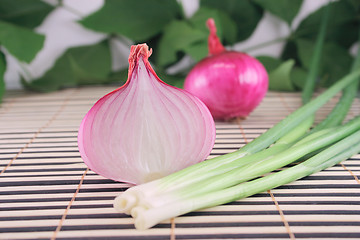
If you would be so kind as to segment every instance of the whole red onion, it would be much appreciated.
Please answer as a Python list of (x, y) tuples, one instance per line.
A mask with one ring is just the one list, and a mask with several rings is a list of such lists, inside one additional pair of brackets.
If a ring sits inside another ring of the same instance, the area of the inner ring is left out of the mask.
[(213, 19), (208, 19), (207, 24), (210, 31), (208, 42), (209, 56), (200, 61), (190, 72), (186, 78), (184, 85), (184, 89), (196, 96), (206, 104), (215, 119), (227, 120), (236, 117), (240, 117), (245, 118), (259, 105), (266, 93), (268, 88), (268, 75), (262, 64), (256, 59), (250, 56), (245, 53), (233, 51), (228, 51), (224, 48), (216, 34), (216, 27)]

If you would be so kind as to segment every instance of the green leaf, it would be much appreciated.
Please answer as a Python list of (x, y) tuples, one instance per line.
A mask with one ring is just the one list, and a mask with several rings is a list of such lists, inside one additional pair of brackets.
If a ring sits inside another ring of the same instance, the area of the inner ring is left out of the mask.
[(121, 85), (122, 85), (127, 81), (128, 73), (128, 69), (126, 68), (115, 72), (111, 72), (108, 77), (106, 81), (106, 83), (117, 83)]
[(263, 8), (276, 16), (282, 19), (288, 23), (290, 26), (294, 18), (298, 13), (303, 1), (301, 0), (290, 0), (292, 1), (286, 0), (271, 0), (273, 1), (265, 0), (253, 0)]
[(189, 20), (192, 26), (202, 31), (207, 34), (209, 34), (209, 30), (206, 25), (206, 21), (210, 18), (213, 18), (215, 22), (217, 30), (217, 34), (220, 39), (222, 39), (222, 26), (220, 23), (220, 18), (217, 9), (213, 9), (205, 7), (201, 7)]
[[(344, 48), (337, 44), (329, 42), (324, 44), (323, 52), (321, 58), (320, 70), (319, 73), (322, 78), (321, 85), (327, 87), (331, 85), (336, 81), (348, 73), (352, 62), (352, 58), (348, 51)], [(302, 66), (307, 70), (310, 66), (310, 60), (314, 50), (314, 42), (307, 40), (303, 39), (299, 39), (296, 41), (297, 49)]]
[(290, 75), (295, 63), (295, 61), (291, 59), (287, 61), (286, 61), (269, 73), (269, 88), (270, 90), (283, 91), (295, 91), (295, 88), (292, 83)]
[(290, 78), (293, 84), (297, 89), (302, 90), (304, 88), (308, 72), (303, 69), (299, 67), (294, 67), (291, 72), (290, 74)]
[(296, 63), (296, 65), (301, 65), (298, 54), (297, 49), (297, 47), (294, 39), (290, 39), (285, 45), (283, 50), (281, 54), (281, 59), (285, 60), (286, 59), (294, 59)]
[[(182, 89), (184, 81), (185, 77), (184, 76), (176, 75), (171, 75), (167, 74), (165, 70), (161, 69), (157, 68), (159, 69), (155, 69), (156, 73), (160, 79), (168, 84)], [(107, 81), (107, 83), (115, 83), (123, 85), (126, 82), (128, 74), (128, 69), (124, 69), (111, 73)]]
[(38, 0), (0, 0), (0, 20), (8, 22), (24, 27), (30, 28), (34, 28), (41, 24), (46, 16), (54, 9), (54, 7), (42, 1)]
[(176, 53), (179, 51), (183, 51), (187, 48), (194, 43), (207, 39), (207, 34), (200, 30), (193, 27), (185, 21), (180, 21), (176, 20), (167, 25), (165, 29), (164, 28), (164, 33), (159, 43), (158, 49), (157, 62), (160, 66), (164, 66), (172, 63), (177, 60)]
[[(357, 36), (358, 28), (356, 23), (357, 15), (357, 10), (349, 1), (344, 0), (340, 1), (335, 1), (331, 2), (331, 9), (330, 13), (331, 17), (328, 22), (327, 32), (326, 37), (326, 41), (330, 41), (335, 42), (347, 48), (357, 41)], [(295, 38), (305, 38), (314, 41), (316, 37), (319, 30), (319, 26), (326, 6), (319, 9), (310, 15), (301, 22), (299, 26), (293, 34)]]
[[(357, 26), (357, 9), (354, 5), (353, 1), (349, 0), (343, 0), (341, 1), (334, 1), (330, 2), (330, 17), (327, 24), (327, 28), (325, 42), (333, 42), (347, 48), (351, 47), (357, 40), (358, 27)], [(321, 21), (326, 6), (325, 6), (312, 13), (302, 21), (294, 33), (292, 34), (291, 39), (285, 46), (281, 57), (284, 59), (292, 58), (299, 62), (296, 44), (296, 40), (301, 38), (313, 41), (316, 39)]]
[(211, 9), (206, 7), (201, 7), (189, 20), (190, 24), (195, 28), (199, 30), (203, 31), (204, 34), (202, 39), (198, 41), (192, 43), (182, 48), (186, 54), (190, 55), (195, 61), (199, 61), (208, 55), (208, 40), (209, 30), (206, 26), (206, 22), (209, 18), (213, 18), (215, 22), (217, 29), (217, 34), (220, 39), (224, 39), (224, 42), (235, 43), (237, 31), (235, 22), (225, 13), (223, 11), (215, 9)]
[(167, 24), (178, 16), (180, 12), (180, 8), (178, 4), (175, 0), (130, 0), (132, 1), (124, 0), (107, 0), (101, 9), (80, 21), (84, 26), (93, 30), (108, 33), (117, 33), (128, 37), (136, 41), (143, 41), (155, 35), (160, 33)]
[(0, 53), (0, 102), (1, 102), (5, 91), (5, 87), (4, 76), (6, 69), (6, 61), (5, 56), (1, 51)]
[(359, 10), (360, 6), (360, 1), (356, 0), (345, 0), (351, 5), (356, 9), (354, 10)]
[(238, 41), (237, 40), (238, 31), (236, 23), (228, 16), (228, 14), (222, 11), (218, 10), (218, 12), (220, 20), (220, 25), (222, 30), (223, 38), (224, 41), (223, 42), (224, 45), (230, 44), (234, 44)]
[(208, 56), (208, 44), (207, 40), (202, 40), (204, 41), (194, 43), (184, 48), (185, 53), (186, 53), (190, 56), (197, 62)]
[[(288, 88), (289, 91), (297, 90), (300, 89), (300, 91), (303, 87), (307, 76), (307, 72), (303, 69), (294, 65), (294, 60), (289, 60), (289, 62), (287, 67), (293, 66), (290, 71), (289, 75), (285, 74), (285, 78), (289, 78), (285, 80), (287, 87), (280, 86), (278, 89), (277, 85), (276, 87), (278, 79), (270, 79), (270, 84), (276, 86), (271, 86), (272, 90), (280, 90), (284, 88)], [(286, 71), (286, 64), (279, 59), (273, 57), (267, 56), (260, 56), (256, 58), (263, 64), (266, 69), (268, 73), (272, 74), (277, 68), (283, 64), (284, 64), (283, 69), (284, 67)], [(275, 76), (269, 76), (272, 78)], [(290, 79), (291, 83), (288, 82)]]
[(213, 18), (215, 22), (217, 29), (217, 34), (220, 39), (225, 40), (225, 44), (227, 42), (232, 44), (236, 42), (237, 28), (236, 23), (224, 12), (220, 10), (216, 9), (206, 8), (208, 7), (202, 7), (189, 19), (190, 23), (196, 28), (203, 31), (208, 35), (209, 31), (206, 26), (206, 22), (209, 18)]
[(36, 33), (27, 28), (19, 27), (15, 25), (1, 21), (0, 22), (0, 44), (4, 46), (9, 52), (11, 54), (21, 61), (30, 62), (43, 47), (45, 37), (42, 35)]
[(236, 23), (237, 27), (237, 32), (236, 41), (242, 41), (246, 39), (251, 36), (261, 18), (263, 14), (263, 10), (255, 4), (250, 1), (240, 0), (221, 0), (223, 1), (215, 0), (201, 0), (200, 5), (201, 7), (204, 6), (211, 8), (220, 10), (227, 13), (232, 20)]
[(30, 89), (43, 92), (55, 91), (56, 90), (67, 87), (73, 87), (79, 85), (105, 83), (111, 71), (111, 60), (110, 49), (107, 41), (103, 41), (95, 45), (78, 47), (69, 49), (58, 59), (52, 69), (46, 72), (44, 76), (31, 82), (22, 81), (25, 86)]
[(279, 66), (281, 65), (282, 61), (279, 59), (268, 56), (258, 56), (257, 59), (263, 64), (267, 71), (268, 72), (270, 72), (274, 70)]
[(160, 69), (156, 69), (156, 72), (159, 78), (163, 81), (168, 84), (179, 88), (183, 88), (184, 80), (185, 80), (185, 76), (183, 76), (180, 74), (173, 75), (167, 74), (164, 70)]

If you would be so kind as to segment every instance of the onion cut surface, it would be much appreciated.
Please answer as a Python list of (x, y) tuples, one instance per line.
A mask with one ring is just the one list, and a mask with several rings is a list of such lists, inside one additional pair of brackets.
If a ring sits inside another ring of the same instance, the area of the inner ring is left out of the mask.
[(165, 176), (206, 159), (213, 147), (216, 135), (214, 121), (207, 107), (197, 98), (187, 92), (169, 85), (160, 80), (148, 61), (151, 52), (146, 44), (140, 44), (132, 47), (129, 59), (128, 81), (121, 87), (106, 95), (96, 102), (84, 118), (79, 129), (78, 140), (79, 150), (83, 160), (88, 167), (100, 175), (113, 180), (139, 184)]

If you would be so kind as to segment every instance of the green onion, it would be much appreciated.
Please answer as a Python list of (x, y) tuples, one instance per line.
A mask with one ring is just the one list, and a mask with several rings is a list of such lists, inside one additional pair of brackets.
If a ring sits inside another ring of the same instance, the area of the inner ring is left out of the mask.
[[(342, 123), (347, 115), (348, 112), (351, 106), (353, 101), (357, 94), (360, 80), (357, 80), (352, 83), (344, 89), (342, 95), (340, 99), (329, 115), (321, 122), (315, 127), (311, 130), (313, 131), (317, 131), (321, 129), (338, 125)], [(356, 57), (352, 67), (352, 71), (357, 71), (355, 70), (360, 69), (360, 57)], [(360, 48), (358, 48), (358, 51), (357, 56), (359, 56), (360, 54)], [(360, 40), (360, 30), (359, 32), (359, 42)]]
[(154, 208), (146, 209), (142, 207), (135, 208), (133, 212), (135, 219), (135, 225), (137, 229), (147, 229), (164, 220), (190, 212), (199, 209), (206, 208), (226, 203), (250, 196), (254, 194), (268, 190), (296, 180), (332, 166), (350, 157), (360, 151), (360, 130), (359, 130), (328, 148), (312, 157), (306, 161), (288, 169), (257, 179), (228, 188), (189, 198), (167, 204)]
[[(293, 162), (310, 153), (328, 146), (340, 140), (354, 132), (360, 129), (360, 116), (342, 126), (330, 129), (332, 131), (324, 131), (313, 133), (300, 141), (291, 147), (271, 156), (261, 156), (258, 154), (249, 155), (247, 159), (247, 164), (237, 168), (237, 161), (233, 162), (229, 168), (230, 164), (225, 166), (226, 171), (224, 171), (224, 166), (219, 167), (222, 169), (216, 169), (216, 176), (199, 181), (199, 178), (193, 179), (192, 178), (193, 184), (185, 188), (166, 190), (167, 194), (164, 194), (165, 190), (160, 196), (148, 196), (139, 204), (146, 208), (152, 208), (166, 203), (169, 201), (181, 201), (185, 198), (223, 189), (255, 178), (272, 171), (285, 166)], [(237, 160), (242, 163), (242, 159)], [(272, 148), (271, 146), (268, 150)]]
[[(332, 4), (328, 3), (322, 16), (319, 32), (317, 36), (314, 53), (312, 56), (310, 67), (307, 76), (305, 80), (305, 84), (302, 93), (302, 103), (304, 104), (308, 103), (311, 99), (315, 88), (321, 61), (322, 51), (325, 39), (327, 26), (329, 18), (331, 5)], [(315, 115), (313, 114), (306, 119), (298, 126), (282, 138), (297, 138), (303, 136), (311, 128), (313, 124), (315, 119)], [(304, 131), (299, 130), (304, 128)]]
[(329, 100), (337, 94), (337, 93), (357, 79), (360, 75), (360, 69), (347, 75), (333, 85), (313, 100), (299, 108), (266, 132), (242, 148), (242, 151), (250, 152), (254, 152), (259, 151), (267, 147), (274, 142), (301, 123), (309, 117), (311, 116), (322, 106)]
[(320, 62), (323, 47), (326, 34), (326, 30), (329, 17), (330, 13), (330, 3), (328, 3), (322, 16), (322, 20), (320, 26), (319, 32), (316, 40), (314, 53), (312, 57), (310, 66), (302, 93), (302, 100), (303, 104), (307, 103), (311, 100), (316, 83), (316, 79), (318, 76), (321, 60)]
[[(134, 207), (142, 201), (141, 199), (145, 199), (151, 196), (161, 195), (167, 191), (173, 191), (177, 189), (193, 185), (198, 182), (222, 173), (221, 169), (231, 170), (234, 166), (230, 164), (234, 161), (240, 164), (236, 167), (240, 167), (253, 161), (251, 155), (268, 147), (277, 140), (293, 129), (308, 117), (313, 115), (318, 108), (319, 108), (340, 91), (357, 79), (360, 75), (360, 71), (355, 71), (340, 80), (317, 97), (301, 107), (263, 134), (237, 151), (214, 158), (191, 166), (180, 171), (160, 179), (130, 188), (124, 193), (115, 199), (114, 206), (118, 211), (129, 214)], [(284, 150), (292, 144), (284, 144), (274, 148), (270, 148), (257, 154), (262, 156), (258, 159), (264, 159)], [(241, 164), (243, 159), (245, 163)], [(249, 156), (245, 158), (248, 154)]]

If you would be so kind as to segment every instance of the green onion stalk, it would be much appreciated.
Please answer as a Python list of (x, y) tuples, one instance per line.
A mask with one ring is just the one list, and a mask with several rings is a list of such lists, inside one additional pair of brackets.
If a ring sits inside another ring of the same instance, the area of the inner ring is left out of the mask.
[[(327, 117), (310, 131), (316, 131), (341, 124), (344, 120), (357, 94), (360, 82), (359, 79), (356, 81), (354, 81), (350, 84), (343, 90), (342, 95), (340, 99)], [(356, 57), (354, 63), (353, 63), (351, 71), (355, 71), (360, 68), (360, 58)], [(358, 49), (357, 56), (359, 56), (360, 54), (360, 46)], [(360, 38), (360, 30), (359, 32), (359, 40)]]
[[(322, 16), (321, 22), (320, 26), (315, 45), (315, 50), (313, 54), (311, 59), (310, 66), (305, 82), (301, 97), (302, 97), (302, 104), (308, 103), (311, 99), (315, 88), (321, 61), (321, 57), (324, 43), (326, 34), (326, 31), (329, 19), (330, 13), (331, 4), (328, 3)], [(314, 123), (315, 119), (315, 113), (305, 120), (297, 127), (286, 135), (299, 137), (299, 133), (301, 133), (300, 137), (304, 136), (307, 131), (311, 128)], [(302, 131), (300, 132), (300, 129), (305, 129), (305, 132)], [(283, 136), (286, 138), (288, 136)]]

